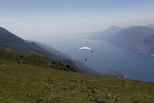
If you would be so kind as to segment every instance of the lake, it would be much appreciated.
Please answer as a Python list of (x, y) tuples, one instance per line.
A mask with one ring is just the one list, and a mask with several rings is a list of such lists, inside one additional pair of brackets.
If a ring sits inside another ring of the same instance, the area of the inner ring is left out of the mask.
[[(127, 79), (145, 81), (150, 81), (154, 82), (154, 57), (142, 54), (135, 53), (118, 47), (113, 46), (106, 42), (93, 40), (77, 38), (73, 38), (69, 39), (65, 39), (62, 41), (58, 43), (54, 42), (52, 46), (57, 49), (64, 52), (65, 53), (70, 55), (75, 59), (82, 60), (85, 64), (86, 65), (90, 67), (96, 71), (101, 72), (115, 71), (123, 73), (126, 77)], [(91, 47), (94, 51), (94, 53), (92, 53), (88, 51), (79, 51), (78, 49), (83, 46), (87, 46)], [(85, 62), (84, 60), (86, 57), (87, 61)]]

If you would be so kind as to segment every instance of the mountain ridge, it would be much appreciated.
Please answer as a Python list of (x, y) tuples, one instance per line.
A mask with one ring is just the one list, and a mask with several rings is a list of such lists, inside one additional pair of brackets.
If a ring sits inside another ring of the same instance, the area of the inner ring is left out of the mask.
[(99, 40), (105, 40), (105, 41), (109, 40), (111, 36), (112, 36), (117, 32), (121, 30), (122, 28), (116, 25), (114, 25), (108, 28), (103, 31), (100, 31), (89, 37), (90, 39)]

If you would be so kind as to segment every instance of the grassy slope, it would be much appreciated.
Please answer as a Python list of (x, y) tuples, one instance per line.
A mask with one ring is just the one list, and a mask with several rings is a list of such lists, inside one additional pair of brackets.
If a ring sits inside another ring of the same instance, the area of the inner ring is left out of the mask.
[(43, 67), (23, 64), (21, 66), (17, 66), (17, 64), (3, 61), (3, 65), (0, 65), (0, 103), (154, 103), (154, 83), (150, 83), (142, 82), (112, 78), (95, 76), (66, 71), (62, 71), (53, 69), (48, 69)]
[(60, 61), (58, 61), (52, 60), (47, 57), (40, 54), (39, 54), (32, 52), (27, 52), (16, 50), (11, 49), (7, 48), (0, 48), (0, 65), (1, 63), (3, 64), (2, 60), (3, 60), (16, 63), (19, 62), (21, 63), (19, 64), (26, 64), (35, 65), (48, 68), (52, 68), (61, 70), (70, 71), (75, 71), (74, 68), (71, 67), (67, 64), (65, 64)]

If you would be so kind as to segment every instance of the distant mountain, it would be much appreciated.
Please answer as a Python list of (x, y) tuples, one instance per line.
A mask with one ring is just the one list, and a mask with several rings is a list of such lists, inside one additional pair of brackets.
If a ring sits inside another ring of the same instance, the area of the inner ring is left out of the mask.
[(144, 26), (149, 27), (154, 28), (154, 24), (148, 24)]
[(121, 28), (117, 26), (113, 26), (109, 28), (104, 31), (98, 32), (98, 33), (91, 36), (90, 39), (100, 40), (101, 41), (105, 41), (103, 40), (107, 41), (113, 45), (128, 49), (129, 50), (136, 52), (143, 53), (147, 54), (154, 55), (154, 24), (147, 24), (149, 25), (141, 26), (132, 26), (132, 25), (126, 28)]
[(141, 26), (135, 26), (128, 28), (120, 30), (120, 31), (114, 34), (110, 40), (111, 43), (115, 45), (129, 49), (134, 49), (134, 46), (136, 42), (146, 38), (149, 37), (154, 34), (154, 29), (149, 27)]
[(106, 41), (110, 39), (114, 34), (122, 29), (121, 27), (114, 25), (116, 26), (112, 26), (107, 29), (103, 31), (100, 31), (89, 37), (90, 39), (101, 40), (106, 40)]
[(134, 46), (135, 51), (140, 52), (138, 53), (143, 53), (152, 55), (153, 57), (154, 53), (154, 34), (152, 35), (151, 36), (136, 42)]

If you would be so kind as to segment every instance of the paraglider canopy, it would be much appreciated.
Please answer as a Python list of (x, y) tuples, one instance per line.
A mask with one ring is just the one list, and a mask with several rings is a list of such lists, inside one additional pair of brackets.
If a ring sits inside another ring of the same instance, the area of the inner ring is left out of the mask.
[(78, 49), (80, 50), (78, 51), (83, 50), (88, 50), (92, 52), (93, 54), (93, 49), (89, 47), (82, 47)]

